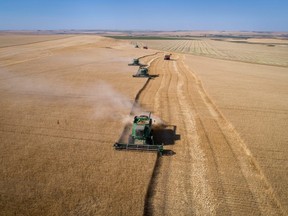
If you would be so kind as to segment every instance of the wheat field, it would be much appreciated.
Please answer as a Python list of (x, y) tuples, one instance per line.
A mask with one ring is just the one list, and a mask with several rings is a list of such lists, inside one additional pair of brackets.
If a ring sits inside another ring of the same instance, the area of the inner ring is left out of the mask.
[[(287, 156), (288, 96), (287, 42), (283, 40), (249, 39), (244, 41), (231, 39), (215, 40), (204, 38), (192, 40), (118, 40), (92, 35), (9, 35), (1, 34), (0, 42), (0, 215), (252, 215), (286, 215), (288, 211)], [(158, 132), (162, 135), (158, 141), (164, 143), (165, 150), (171, 150), (174, 154), (160, 157), (155, 153), (120, 151), (114, 150), (113, 145), (119, 138), (125, 126), (134, 117), (130, 115), (136, 96), (139, 104), (138, 113), (150, 111), (165, 127)], [(134, 58), (140, 58), (140, 62), (147, 65), (151, 75), (158, 75), (151, 79), (131, 77), (139, 68), (127, 66)], [(163, 61), (164, 53), (173, 53), (170, 61)], [(140, 49), (134, 48), (135, 43), (140, 45)], [(150, 49), (141, 49), (146, 44)]]
[(150, 48), (161, 50), (168, 52), (173, 52), (184, 53), (220, 59), (237, 61), (269, 65), (278, 66), (288, 67), (288, 45), (287, 41), (278, 39), (270, 40), (265, 39), (251, 40), (233, 40), (211, 39), (193, 39), (189, 40), (140, 40), (139, 43), (147, 44)]

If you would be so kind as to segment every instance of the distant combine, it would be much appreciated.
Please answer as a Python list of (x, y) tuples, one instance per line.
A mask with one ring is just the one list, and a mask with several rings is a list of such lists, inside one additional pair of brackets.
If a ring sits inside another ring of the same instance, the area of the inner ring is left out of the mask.
[(148, 72), (148, 68), (146, 68), (140, 67), (137, 72), (137, 73), (133, 75), (133, 77), (146, 78), (150, 78), (151, 77)]
[(132, 63), (129, 63), (128, 66), (142, 66), (144, 65), (140, 63), (139, 60), (140, 59), (133, 59)]

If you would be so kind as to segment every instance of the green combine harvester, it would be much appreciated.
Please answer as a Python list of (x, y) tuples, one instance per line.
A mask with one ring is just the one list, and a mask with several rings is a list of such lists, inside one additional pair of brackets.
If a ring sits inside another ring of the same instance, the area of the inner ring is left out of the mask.
[(140, 59), (133, 59), (132, 63), (129, 63), (128, 66), (138, 66), (142, 67), (146, 65), (140, 63), (139, 60)]
[(140, 67), (138, 71), (137, 70), (136, 74), (132, 75), (133, 77), (144, 78), (150, 78), (151, 77), (148, 72), (148, 68), (146, 68)]
[(132, 150), (153, 151), (157, 151), (161, 156), (163, 152), (163, 145), (158, 145), (154, 143), (153, 137), (152, 122), (151, 113), (149, 113), (149, 116), (145, 115), (135, 116), (134, 119), (132, 127), (132, 133), (133, 134), (129, 135), (128, 143), (120, 143), (118, 142), (114, 144), (114, 148), (117, 150)]
[(139, 59), (133, 59), (132, 63), (128, 64), (128, 66), (140, 66), (141, 65), (139, 61)]

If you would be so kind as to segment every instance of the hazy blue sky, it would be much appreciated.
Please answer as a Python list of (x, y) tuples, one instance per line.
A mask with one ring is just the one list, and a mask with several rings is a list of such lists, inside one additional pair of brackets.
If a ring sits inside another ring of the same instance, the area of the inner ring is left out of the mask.
[(244, 30), (267, 31), (288, 31), (288, 0), (165, 0), (148, 0), (144, 1), (134, 0), (106, 0), (102, 1), (98, 0), (0, 0), (0, 29), (5, 30), (15, 30), (26, 29), (30, 30), (43, 29), (105, 29), (132, 30)]

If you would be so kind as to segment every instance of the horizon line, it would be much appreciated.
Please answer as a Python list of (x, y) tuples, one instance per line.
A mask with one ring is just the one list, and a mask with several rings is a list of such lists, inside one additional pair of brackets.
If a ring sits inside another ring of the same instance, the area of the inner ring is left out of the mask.
[(200, 29), (196, 30), (195, 29), (193, 30), (186, 29), (180, 30), (182, 29), (174, 30), (163, 30), (135, 29), (76, 29), (72, 28), (70, 29), (0, 29), (0, 32), (8, 31), (12, 32), (21, 31), (33, 32), (48, 31), (89, 31), (108, 32), (106, 31), (115, 32), (214, 32), (212, 31), (221, 32), (243, 32), (262, 33), (276, 33), (274, 32), (283, 33), (288, 33), (288, 30), (278, 31), (280, 30), (275, 31), (271, 30), (214, 30), (203, 30)]

